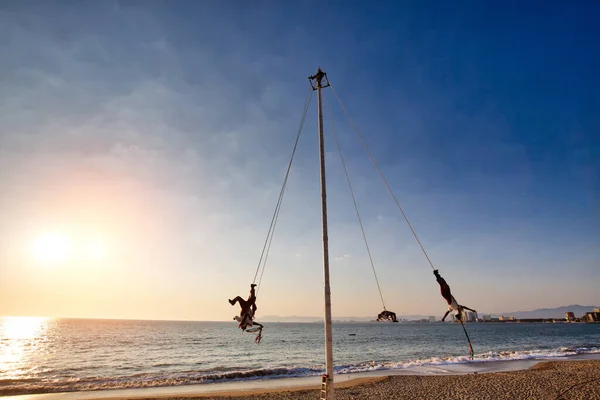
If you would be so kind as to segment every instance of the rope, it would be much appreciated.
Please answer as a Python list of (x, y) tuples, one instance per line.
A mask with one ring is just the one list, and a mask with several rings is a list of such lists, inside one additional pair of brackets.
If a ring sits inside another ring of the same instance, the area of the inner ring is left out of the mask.
[(474, 352), (472, 344), (469, 336), (462, 320), (463, 319), (458, 320), (460, 321), (462, 327), (467, 338), (470, 350), (470, 354), (472, 360), (474, 356)]
[(266, 266), (266, 262), (270, 248), (283, 197), (286, 187), (292, 164), (306, 117), (311, 99), (313, 91), (311, 86), (304, 104), (304, 107), (296, 138), (291, 156), (286, 172), (282, 186), (269, 228), (253, 280), (252, 284), (256, 283), (257, 276), (262, 267), (259, 284), (255, 291), (257, 295), (260, 288), (260, 284)]
[(382, 180), (390, 193), (402, 215), (426, 258), (432, 269), (435, 270), (434, 266), (411, 224), (408, 218), (396, 197), (382, 172), (379, 167), (372, 154), (368, 148), (360, 133), (358, 129), (350, 117), (345, 107), (341, 101), (334, 88), (333, 85), (330, 84), (332, 90), (336, 98), (344, 112), (354, 130), (358, 137), (363, 147), (367, 153), (373, 164), (377, 170)]
[(382, 303), (383, 309), (387, 311), (379, 282), (374, 265), (370, 249), (358, 207), (353, 188), (351, 183), (342, 152), (338, 136), (328, 105), (323, 95), (323, 101), (332, 129), (337, 147), (345, 174), (348, 185), (352, 198), (356, 214), (360, 227), (370, 262), (375, 278)]
[[(264, 260), (263, 267), (261, 271), (258, 285), (257, 289), (261, 287), (259, 286), (261, 285), (266, 263), (270, 249), (274, 234), (271, 234), (267, 248)], [(275, 222), (276, 221), (277, 221), (281, 207), (280, 206), (281, 203), (279, 203), (279, 207), (276, 212)], [(273, 231), (274, 233), (274, 229), (273, 227)]]

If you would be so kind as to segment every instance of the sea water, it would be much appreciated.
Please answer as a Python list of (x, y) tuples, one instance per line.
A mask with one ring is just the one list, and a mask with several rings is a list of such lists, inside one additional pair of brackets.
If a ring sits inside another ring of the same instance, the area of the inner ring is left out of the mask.
[[(37, 393), (169, 386), (321, 375), (324, 371), (324, 332), (322, 323), (266, 323), (261, 344), (254, 344), (254, 335), (240, 331), (235, 322), (194, 322), (56, 319), (9, 317), (0, 319), (0, 395), (15, 395)], [(467, 328), (475, 349), (475, 357), (471, 361), (467, 341), (459, 323), (334, 323), (333, 329), (335, 372), (341, 374), (360, 372), (405, 370), (418, 374), (435, 373), (446, 367), (472, 363), (486, 363), (503, 360), (545, 359), (580, 354), (600, 354), (600, 324), (546, 323), (468, 323)]]

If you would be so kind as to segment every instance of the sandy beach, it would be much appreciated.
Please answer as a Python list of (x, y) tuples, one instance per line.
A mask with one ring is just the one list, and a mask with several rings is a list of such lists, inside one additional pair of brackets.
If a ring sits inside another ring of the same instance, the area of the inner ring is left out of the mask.
[[(475, 400), (520, 399), (563, 399), (600, 400), (600, 360), (582, 360), (580, 361), (551, 361), (541, 363), (527, 370), (518, 371), (435, 376), (409, 375), (367, 378), (353, 380), (337, 385), (336, 400), (357, 399), (471, 399)], [(159, 397), (163, 400), (219, 399), (242, 400), (261, 399), (302, 400), (319, 398), (319, 387), (304, 388), (224, 392), (218, 394), (194, 395), (171, 397)]]

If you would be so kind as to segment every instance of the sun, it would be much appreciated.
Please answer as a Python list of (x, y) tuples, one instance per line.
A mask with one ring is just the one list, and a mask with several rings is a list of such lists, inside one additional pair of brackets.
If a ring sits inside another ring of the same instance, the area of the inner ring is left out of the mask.
[(49, 263), (57, 263), (67, 261), (71, 256), (71, 242), (68, 236), (55, 232), (50, 232), (38, 236), (35, 241), (33, 247), (33, 251), (35, 258), (39, 261)]

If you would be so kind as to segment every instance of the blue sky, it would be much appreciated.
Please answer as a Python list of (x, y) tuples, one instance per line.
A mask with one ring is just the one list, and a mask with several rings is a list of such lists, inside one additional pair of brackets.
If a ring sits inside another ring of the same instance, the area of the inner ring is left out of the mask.
[[(502, 2), (301, 2), (185, 1), (107, 2), (5, 1), (0, 4), (0, 295), (0, 314), (136, 318), (229, 320), (234, 312), (225, 299), (245, 293), (252, 278), (291, 151), (308, 87), (307, 77), (322, 65), (371, 149), (434, 262), (451, 285), (459, 302), (488, 313), (574, 304), (597, 304), (597, 278), (600, 256), (600, 151), (598, 20), (600, 9), (597, 3)], [(281, 213), (259, 300), (262, 315), (321, 315), (322, 285), (316, 111), (314, 97)], [(341, 140), (388, 308), (400, 313), (441, 315), (446, 309), (431, 270), (349, 126), (330, 89), (324, 92)], [(381, 307), (330, 129), (326, 123), (333, 304), (334, 315), (375, 316)], [(52, 263), (32, 253), (31, 244), (50, 231), (63, 236), (75, 248), (95, 239), (102, 243), (103, 258), (88, 261), (73, 255)]]

